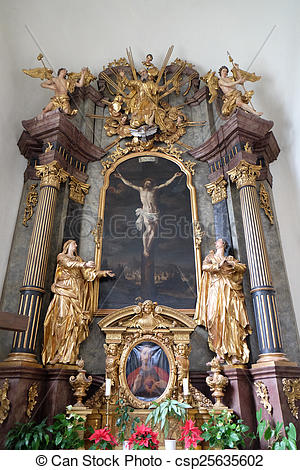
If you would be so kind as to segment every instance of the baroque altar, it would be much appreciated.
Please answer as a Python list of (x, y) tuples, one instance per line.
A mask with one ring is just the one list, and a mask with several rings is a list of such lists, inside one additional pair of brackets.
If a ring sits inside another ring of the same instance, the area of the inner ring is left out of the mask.
[[(127, 50), (127, 57), (111, 62), (96, 77), (86, 66), (78, 73), (67, 74), (66, 68), (60, 68), (56, 78), (48, 67), (24, 69), (26, 75), (44, 80), (42, 86), (55, 93), (45, 108), (22, 122), (24, 129), (17, 146), (28, 162), (20, 207), (1, 303), (3, 312), (17, 312), (29, 322), (11, 337), (3, 337), (0, 383), (2, 394), (1, 443), (14, 422), (53, 416), (74, 402), (69, 378), (80, 400), (75, 404), (92, 426), (115, 425), (114, 404), (121, 398), (134, 408), (136, 415), (145, 419), (150, 402), (173, 398), (191, 403), (190, 415), (201, 425), (211, 408), (229, 407), (255, 430), (255, 411), (262, 407), (265, 416), (298, 425), (299, 344), (287, 276), (279, 267), (284, 264), (273, 206), (271, 164), (277, 159), (280, 150), (272, 130), (273, 122), (264, 119), (252, 104), (254, 91), (245, 89), (244, 82), (259, 82), (261, 76), (243, 71), (231, 58), (231, 76), (226, 65), (201, 77), (192, 63), (178, 58), (169, 64), (173, 49), (171, 45), (160, 68), (149, 53), (139, 68), (135, 64), (131, 49)], [(90, 377), (87, 395), (76, 388), (84, 374), (80, 356)], [(105, 380), (111, 384), (110, 394), (105, 397)], [(19, 258), (20, 245), (27, 256)]]

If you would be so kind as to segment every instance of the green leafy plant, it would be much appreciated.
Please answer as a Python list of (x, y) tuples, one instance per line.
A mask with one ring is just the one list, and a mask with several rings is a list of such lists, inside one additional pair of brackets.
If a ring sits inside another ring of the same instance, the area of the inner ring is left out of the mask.
[(256, 436), (251, 433), (248, 433), (249, 427), (243, 423), (243, 419), (238, 419), (235, 415), (227, 410), (223, 410), (221, 414), (216, 414), (214, 411), (210, 411), (210, 419), (201, 426), (203, 432), (201, 436), (205, 441), (209, 443), (209, 448), (227, 449), (234, 448), (246, 448), (245, 439), (248, 438), (252, 439)]
[(83, 446), (84, 442), (79, 436), (78, 431), (84, 431), (84, 419), (74, 413), (70, 413), (68, 416), (63, 413), (55, 416), (53, 422), (53, 424), (48, 427), (48, 431), (52, 437), (50, 440), (50, 449), (77, 449)]
[(7, 435), (5, 445), (5, 449), (24, 450), (34, 450), (47, 449), (49, 444), (50, 438), (47, 432), (47, 428), (46, 417), (40, 424), (36, 424), (33, 420), (27, 423), (19, 423), (15, 424), (13, 428), (10, 429)]
[[(150, 421), (153, 428), (160, 424), (160, 429), (164, 431), (165, 439), (171, 439), (174, 431), (180, 421), (184, 423), (186, 420), (186, 410), (192, 407), (186, 403), (171, 399), (167, 399), (161, 403), (153, 402), (148, 409), (152, 409), (147, 418), (145, 424), (146, 424)], [(175, 422), (173, 426), (170, 426), (170, 419), (174, 418)]]
[(286, 437), (283, 433), (283, 422), (277, 421), (275, 427), (271, 425), (268, 421), (262, 418), (262, 409), (259, 409), (256, 413), (257, 423), (258, 421), (257, 432), (258, 437), (259, 436), (260, 440), (264, 439), (268, 444), (268, 448), (272, 450), (297, 450), (296, 441), (296, 429), (293, 423), (289, 423), (289, 425), (285, 427)]
[(125, 403), (123, 399), (119, 399), (116, 403), (117, 406), (115, 411), (117, 415), (116, 425), (119, 429), (117, 436), (120, 443), (124, 442), (127, 428), (130, 423), (130, 434), (133, 434), (135, 432), (136, 426), (141, 421), (139, 417), (134, 417), (132, 420), (130, 414), (135, 410), (129, 406)]
[(53, 419), (53, 424), (47, 426), (47, 418), (44, 418), (40, 424), (36, 424), (33, 420), (26, 423), (17, 423), (8, 432), (5, 445), (6, 449), (25, 450), (69, 449), (77, 449), (83, 445), (84, 441), (79, 438), (78, 431), (84, 430), (84, 419), (74, 413), (70, 413), (69, 415), (61, 414), (56, 415)]

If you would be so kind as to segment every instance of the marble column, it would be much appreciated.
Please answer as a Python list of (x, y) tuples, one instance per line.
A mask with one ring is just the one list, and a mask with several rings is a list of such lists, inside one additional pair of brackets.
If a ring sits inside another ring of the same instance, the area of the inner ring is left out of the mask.
[(6, 361), (23, 361), (33, 363), (38, 363), (35, 352), (36, 346), (36, 340), (38, 329), (44, 291), (50, 244), (57, 197), (61, 182), (65, 182), (69, 176), (68, 173), (61, 168), (56, 160), (46, 165), (36, 166), (36, 175), (41, 178), (39, 202), (37, 208), (33, 230), (30, 243), (22, 286), (20, 290), (21, 292), (18, 313), (29, 317), (29, 323), (26, 331), (21, 333), (16, 332), (13, 339), (12, 349)]
[(248, 266), (250, 275), (251, 295), (252, 295), (260, 353), (260, 357), (257, 363), (289, 361), (283, 351), (279, 320), (276, 302), (275, 290), (272, 284), (272, 280), (269, 262), (260, 214), (258, 198), (256, 188), (256, 179), (259, 175), (261, 167), (242, 160), (237, 166), (228, 172), (228, 174), (232, 181), (236, 183), (240, 196), (241, 207), (247, 254)]

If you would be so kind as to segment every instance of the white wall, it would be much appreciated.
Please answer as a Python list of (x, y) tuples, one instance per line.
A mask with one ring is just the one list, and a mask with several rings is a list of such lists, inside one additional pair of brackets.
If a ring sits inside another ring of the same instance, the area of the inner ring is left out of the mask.
[(38, 48), (25, 28), (27, 24), (54, 68), (65, 66), (71, 71), (78, 71), (86, 64), (96, 74), (110, 61), (125, 55), (125, 48), (131, 45), (137, 68), (147, 52), (154, 54), (154, 63), (160, 65), (169, 45), (175, 44), (173, 58), (180, 57), (192, 62), (201, 74), (206, 73), (210, 67), (214, 69), (227, 62), (226, 51), (230, 51), (242, 68), (247, 68), (275, 24), (276, 28), (256, 59), (251, 70), (264, 77), (255, 86), (254, 103), (257, 109), (264, 112), (264, 118), (274, 120), (274, 132), (281, 148), (279, 160), (270, 167), (274, 177), (274, 193), (283, 246), (295, 309), (300, 326), (300, 289), (296, 287), (300, 261), (299, 239), (300, 235), (299, 207), (300, 201), (300, 165), (297, 166), (297, 155), (300, 151), (300, 137), (297, 133), (300, 119), (299, 104), (299, 30), (300, 6), (297, 0), (280, 1), (276, 0), (255, 0), (243, 3), (239, 0), (216, 1), (198, 0), (92, 0), (85, 2), (74, 0), (43, 2), (36, 0), (2, 0), (0, 17), (2, 38), (0, 47), (2, 71), (2, 85), (0, 91), (1, 186), (0, 208), (1, 253), (0, 288), (4, 277), (22, 184), (24, 160), (18, 153), (16, 143), (21, 131), (21, 120), (30, 118), (37, 114), (46, 103), (49, 93), (39, 87), (39, 80), (33, 80), (21, 73), (21, 68), (37, 67)]

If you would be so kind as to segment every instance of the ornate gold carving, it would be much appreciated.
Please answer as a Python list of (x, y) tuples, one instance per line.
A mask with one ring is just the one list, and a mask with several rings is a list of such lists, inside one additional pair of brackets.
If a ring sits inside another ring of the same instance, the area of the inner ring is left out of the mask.
[(179, 343), (174, 346), (174, 350), (176, 363), (178, 370), (178, 376), (177, 378), (179, 387), (182, 387), (184, 378), (188, 378), (189, 372), (189, 355), (191, 351), (191, 346), (188, 345), (183, 343)]
[(71, 175), (69, 184), (70, 188), (70, 192), (69, 195), (70, 199), (71, 199), (83, 205), (85, 201), (85, 195), (89, 193), (88, 192), (90, 187), (91, 186), (87, 184), (79, 181), (78, 179)]
[(215, 204), (227, 198), (227, 192), (226, 188), (227, 184), (226, 180), (221, 176), (215, 181), (211, 183), (205, 185), (206, 188), (208, 193), (211, 197), (212, 201), (212, 204)]
[(252, 147), (251, 147), (249, 142), (246, 142), (245, 146), (244, 144), (244, 150), (248, 153), (252, 153)]
[(110, 343), (112, 344), (104, 344), (104, 347), (106, 355), (106, 378), (111, 379), (111, 386), (116, 390), (118, 390), (119, 382), (119, 372), (118, 374), (119, 360), (120, 353), (119, 351), (118, 344), (114, 343)]
[(105, 404), (105, 384), (106, 383), (102, 384), (100, 388), (93, 394), (91, 398), (90, 398), (85, 402), (85, 406), (92, 409), (92, 408), (99, 409)]
[(190, 403), (192, 406), (196, 406), (199, 408), (212, 408), (213, 404), (211, 400), (206, 397), (202, 392), (195, 387), (191, 385), (189, 385), (190, 397)]
[(200, 249), (203, 237), (205, 234), (205, 233), (202, 229), (199, 221), (196, 221), (194, 224), (194, 233), (196, 249)]
[(103, 70), (107, 69), (106, 68), (122, 66), (129, 66), (129, 64), (126, 59), (127, 58), (122, 57), (117, 60), (115, 59), (106, 66), (103, 66)]
[(81, 359), (76, 362), (79, 368), (78, 372), (76, 376), (72, 376), (69, 378), (69, 382), (73, 390), (73, 394), (77, 401), (74, 407), (84, 407), (82, 400), (86, 396), (88, 388), (89, 388), (92, 382), (92, 376), (86, 377), (86, 370), (84, 370), (84, 361)]
[(161, 312), (161, 307), (157, 306), (157, 303), (150, 300), (147, 300), (142, 303), (140, 303), (133, 309), (136, 314), (133, 318), (123, 323), (122, 322), (122, 326), (128, 326), (132, 328), (136, 328), (141, 329), (143, 333), (149, 333), (158, 328), (168, 328), (176, 326), (176, 321), (173, 322), (163, 318), (159, 313)]
[(271, 224), (274, 224), (274, 219), (273, 212), (271, 207), (270, 198), (269, 194), (265, 188), (265, 187), (262, 182), (260, 185), (259, 197), (260, 195), (260, 207), (263, 209)]
[(39, 165), (35, 167), (37, 176), (41, 178), (41, 182), (40, 187), (48, 186), (52, 186), (58, 190), (61, 183), (66, 181), (69, 175), (66, 171), (62, 169), (58, 162), (55, 160), (50, 163), (46, 165)]
[(26, 198), (26, 203), (24, 213), (23, 222), (22, 222), (25, 227), (29, 227), (27, 223), (29, 219), (30, 220), (34, 213), (33, 208), (37, 205), (38, 201), (38, 193), (35, 188), (37, 187), (37, 184), (32, 184), (30, 187), (29, 191)]
[(47, 143), (48, 147), (45, 149), (45, 153), (47, 153), (53, 149), (53, 144), (50, 144), (52, 143), (48, 141)]
[(240, 189), (245, 186), (256, 186), (256, 180), (260, 173), (261, 166), (254, 165), (249, 163), (242, 159), (236, 167), (227, 172), (230, 177), (231, 181), (236, 182), (237, 189)]
[(186, 67), (190, 68), (194, 68), (194, 65), (191, 63), (189, 63), (185, 61), (184, 60), (177, 57), (171, 64), (172, 65), (177, 65), (181, 66), (184, 65)]
[(282, 380), (283, 386), (283, 390), (287, 398), (290, 410), (293, 416), (297, 419), (298, 419), (299, 407), (295, 405), (296, 400), (300, 400), (300, 378), (291, 379), (283, 378)]
[(213, 375), (206, 378), (206, 382), (212, 392), (212, 396), (216, 399), (215, 403), (213, 407), (216, 408), (224, 408), (225, 406), (222, 401), (222, 399), (224, 396), (224, 392), (229, 382), (227, 377), (223, 376), (221, 372), (222, 368), (220, 364), (220, 360), (216, 357), (208, 364), (211, 366), (211, 371)]
[(99, 218), (98, 217), (98, 221), (95, 227), (91, 232), (94, 238), (95, 244), (98, 249), (100, 249), (101, 245), (102, 236), (103, 230), (103, 219)]
[(5, 379), (0, 389), (0, 424), (2, 424), (6, 419), (9, 413), (10, 407), (10, 401), (7, 396), (8, 395), (9, 383), (8, 379)]
[(32, 412), (37, 402), (38, 392), (38, 385), (37, 383), (33, 383), (30, 387), (28, 391), (27, 407), (26, 412), (26, 413), (29, 419), (32, 415)]
[(268, 390), (265, 384), (261, 381), (257, 381), (253, 383), (256, 386), (257, 390), (256, 389), (256, 394), (261, 400), (260, 402), (264, 407), (271, 416), (272, 410), (272, 406), (269, 401), (269, 397)]

